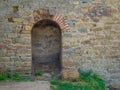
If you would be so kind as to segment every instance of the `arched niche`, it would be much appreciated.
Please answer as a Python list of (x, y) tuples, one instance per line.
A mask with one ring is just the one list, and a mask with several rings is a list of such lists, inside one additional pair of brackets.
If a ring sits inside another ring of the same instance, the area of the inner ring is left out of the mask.
[(32, 29), (31, 34), (32, 50), (32, 66), (33, 74), (35, 70), (40, 70), (47, 73), (51, 73), (52, 72), (57, 74), (60, 73), (61, 69), (61, 51), (62, 47), (61, 42), (61, 29), (57, 22), (54, 21), (49, 19), (45, 19), (41, 20), (34, 24), (33, 28)]

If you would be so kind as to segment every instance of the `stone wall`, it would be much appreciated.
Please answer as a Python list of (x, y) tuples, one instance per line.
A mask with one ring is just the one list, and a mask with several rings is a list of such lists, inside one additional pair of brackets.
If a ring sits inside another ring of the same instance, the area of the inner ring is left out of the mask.
[(76, 69), (80, 67), (83, 70), (91, 70), (102, 75), (108, 83), (115, 83), (120, 81), (120, 24), (120, 1), (118, 0), (1, 0), (0, 7), (0, 62), (0, 69), (3, 70), (16, 70), (20, 71), (24, 73), (30, 73), (31, 71), (31, 60), (32, 62), (31, 56), (32, 58), (31, 51), (31, 31), (32, 27), (34, 24), (34, 16), (33, 14), (34, 10), (45, 9), (49, 10), (50, 14), (53, 15), (60, 14), (65, 18), (66, 18), (68, 22), (69, 28), (68, 30), (62, 30), (62, 61), (63, 69)]

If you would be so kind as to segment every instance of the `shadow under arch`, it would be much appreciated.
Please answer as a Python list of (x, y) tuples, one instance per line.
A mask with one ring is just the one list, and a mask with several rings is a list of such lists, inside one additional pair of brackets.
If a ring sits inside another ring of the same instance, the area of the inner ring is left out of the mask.
[(42, 19), (44, 20), (41, 20), (34, 24), (34, 25), (31, 31), (31, 35), (32, 51), (32, 74), (35, 75), (35, 70), (40, 70), (46, 73), (50, 73), (52, 72), (56, 74), (60, 74), (62, 65), (62, 61), (61, 59), (62, 53), (61, 55), (62, 49), (62, 32), (60, 27), (57, 22), (56, 22), (52, 20), (46, 19)]

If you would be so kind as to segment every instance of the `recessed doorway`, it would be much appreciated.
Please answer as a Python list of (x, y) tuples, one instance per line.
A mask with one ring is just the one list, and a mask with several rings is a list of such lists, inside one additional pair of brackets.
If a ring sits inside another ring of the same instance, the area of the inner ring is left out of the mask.
[(36, 70), (40, 70), (47, 73), (60, 73), (61, 69), (61, 31), (59, 25), (55, 22), (51, 20), (45, 19), (46, 20), (42, 20), (38, 22), (34, 25), (31, 33), (32, 37), (31, 36), (32, 44), (32, 66), (33, 72)]

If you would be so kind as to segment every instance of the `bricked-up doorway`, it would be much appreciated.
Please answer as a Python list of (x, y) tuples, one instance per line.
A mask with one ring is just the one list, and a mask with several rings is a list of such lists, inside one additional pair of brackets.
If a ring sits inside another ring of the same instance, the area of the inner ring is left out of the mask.
[(46, 20), (42, 20), (36, 23), (33, 28), (31, 33), (32, 35), (32, 39), (31, 37), (32, 43), (32, 63), (33, 73), (36, 70), (42, 70), (44, 72), (49, 73), (53, 72), (54, 73), (60, 73), (61, 69), (61, 31), (59, 25), (55, 22), (51, 20), (45, 19)]

